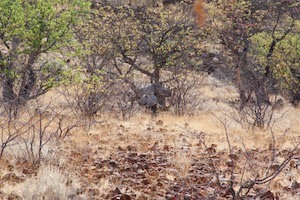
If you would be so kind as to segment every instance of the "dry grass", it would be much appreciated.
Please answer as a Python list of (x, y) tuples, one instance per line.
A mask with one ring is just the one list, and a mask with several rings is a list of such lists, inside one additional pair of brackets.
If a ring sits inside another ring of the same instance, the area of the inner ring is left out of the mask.
[(69, 172), (64, 172), (58, 168), (54, 166), (49, 165), (45, 165), (40, 167), (37, 173), (37, 175), (27, 179), (23, 182), (19, 184), (13, 186), (9, 185), (5, 185), (2, 190), (8, 193), (15, 193), (23, 199), (66, 199), (71, 197), (71, 196), (76, 194), (75, 188), (79, 188), (79, 184), (75, 178), (74, 180), (74, 175), (71, 176)]
[[(246, 130), (229, 117), (225, 117), (224, 113), (230, 113), (235, 111), (226, 102), (237, 97), (234, 87), (225, 85), (209, 76), (200, 91), (205, 97), (209, 99), (194, 116), (175, 116), (168, 113), (161, 113), (157, 118), (141, 112), (129, 120), (118, 120), (108, 113), (97, 117), (97, 122), (91, 126), (77, 128), (61, 143), (50, 143), (44, 154), (52, 149), (54, 153), (44, 163), (35, 174), (24, 174), (24, 167), (20, 167), (16, 159), (12, 164), (16, 166), (11, 169), (3, 167), (0, 171), (1, 178), (0, 191), (6, 194), (14, 193), (25, 199), (39, 199), (43, 197), (47, 199), (66, 199), (70, 195), (90, 198), (94, 196), (104, 196), (109, 191), (117, 187), (123, 193), (134, 193), (138, 196), (143, 196), (141, 190), (132, 186), (123, 187), (125, 182), (121, 179), (114, 178), (114, 173), (122, 173), (114, 171), (110, 165), (105, 165), (98, 169), (98, 163), (114, 160), (118, 165), (123, 158), (119, 157), (118, 152), (132, 152), (127, 149), (135, 149), (138, 155), (145, 154), (151, 158), (156, 156), (155, 152), (165, 152), (167, 161), (172, 169), (165, 171), (164, 175), (169, 182), (176, 181), (178, 177), (186, 177), (193, 164), (204, 147), (200, 145), (197, 133), (203, 132), (207, 146), (215, 145), (217, 151), (228, 152), (228, 146), (221, 121), (226, 122), (232, 147), (236, 149), (268, 149), (272, 140), (271, 131), (253, 130)], [(276, 147), (283, 150), (292, 148), (299, 136), (300, 124), (299, 126), (300, 116), (299, 108), (293, 108), (288, 104), (278, 112), (284, 113), (288, 109), (286, 117), (278, 121), (273, 128), (274, 137), (276, 142)], [(279, 190), (300, 179), (299, 174), (296, 170), (282, 172), (270, 186), (274, 190)], [(24, 177), (24, 181), (3, 183), (3, 177), (12, 171), (18, 177)], [(56, 98), (56, 106), (61, 107), (65, 106), (64, 98)], [(151, 182), (150, 177), (154, 178), (153, 172), (148, 172), (144, 175)], [(5, 159), (11, 160), (12, 154), (7, 154)], [(55, 90), (47, 94), (55, 97)], [(151, 194), (145, 194), (150, 200)], [(251, 173), (244, 175), (251, 177)], [(1, 163), (2, 166), (10, 165)], [(163, 190), (158, 193), (167, 192)], [(287, 199), (287, 196), (281, 196)]]

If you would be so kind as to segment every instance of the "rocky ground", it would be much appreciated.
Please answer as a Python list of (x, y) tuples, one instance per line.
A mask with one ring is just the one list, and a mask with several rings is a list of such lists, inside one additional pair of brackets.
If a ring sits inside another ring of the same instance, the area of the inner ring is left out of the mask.
[[(148, 199), (167, 200), (231, 199), (230, 191), (226, 188), (232, 180), (233, 188), (236, 192), (248, 180), (259, 179), (275, 172), (299, 141), (299, 108), (293, 108), (288, 104), (277, 114), (284, 113), (286, 117), (279, 119), (271, 129), (261, 130), (246, 129), (223, 113), (232, 113), (228, 100), (234, 96), (230, 87), (211, 87), (202, 87), (207, 100), (199, 112), (192, 116), (177, 117), (168, 112), (162, 112), (156, 117), (152, 117), (147, 113), (139, 113), (133, 118), (126, 120), (119, 120), (111, 116), (99, 116), (91, 126), (79, 127), (74, 129), (63, 139), (53, 140), (43, 147), (43, 158), (40, 165), (34, 165), (29, 159), (25, 159), (25, 154), (17, 144), (9, 147), (0, 161), (0, 199), (118, 199), (129, 200), (133, 199), (144, 200)], [(263, 184), (256, 184), (244, 199), (297, 199), (300, 195), (300, 155), (298, 150), (277, 177)]]

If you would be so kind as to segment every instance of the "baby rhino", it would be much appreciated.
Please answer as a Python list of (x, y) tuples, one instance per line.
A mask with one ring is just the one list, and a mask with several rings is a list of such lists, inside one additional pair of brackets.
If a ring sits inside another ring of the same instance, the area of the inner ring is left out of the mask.
[(161, 84), (155, 83), (151, 83), (153, 84), (149, 84), (142, 88), (138, 91), (137, 96), (139, 100), (139, 104), (143, 105), (150, 109), (154, 113), (152, 114), (156, 114), (158, 106), (163, 107), (161, 108), (166, 108), (166, 97), (170, 97), (171, 95), (171, 90), (164, 88)]
[(139, 104), (144, 106), (150, 109), (151, 109), (151, 110), (154, 115), (157, 111), (158, 99), (154, 94), (144, 94), (140, 100), (139, 99)]

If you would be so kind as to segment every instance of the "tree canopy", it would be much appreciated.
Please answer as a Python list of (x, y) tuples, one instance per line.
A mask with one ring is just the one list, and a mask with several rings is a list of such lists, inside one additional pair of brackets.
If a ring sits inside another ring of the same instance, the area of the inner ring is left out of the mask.
[(0, 5), (0, 63), (1, 79), (3, 100), (10, 105), (17, 105), (22, 104), (33, 98), (39, 96), (47, 91), (52, 87), (61, 69), (61, 64), (56, 54), (48, 56), (43, 56), (45, 53), (57, 51), (73, 42), (73, 26), (81, 22), (82, 17), (87, 13), (90, 4), (82, 0), (13, 0), (1, 0)]

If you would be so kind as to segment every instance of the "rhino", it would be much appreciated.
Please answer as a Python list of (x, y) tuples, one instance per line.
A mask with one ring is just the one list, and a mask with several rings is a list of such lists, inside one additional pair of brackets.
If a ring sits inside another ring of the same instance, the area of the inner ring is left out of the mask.
[(153, 94), (144, 94), (139, 101), (139, 104), (144, 106), (150, 109), (151, 109), (152, 113), (155, 114), (156, 114), (158, 105), (158, 101), (159, 102), (157, 97)]
[(166, 88), (161, 85), (163, 84), (156, 83), (152, 83), (145, 86), (136, 91), (136, 96), (138, 100), (140, 105), (143, 105), (151, 109), (153, 113), (156, 113), (157, 109), (158, 106), (164, 108), (166, 108), (166, 97), (170, 97), (172, 93), (171, 90)]

